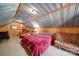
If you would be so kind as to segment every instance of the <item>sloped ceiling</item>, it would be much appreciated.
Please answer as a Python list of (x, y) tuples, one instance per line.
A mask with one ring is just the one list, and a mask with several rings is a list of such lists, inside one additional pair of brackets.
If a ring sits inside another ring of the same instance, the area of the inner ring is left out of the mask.
[(15, 14), (18, 6), (18, 4), (14, 4), (8, 3), (10, 4), (6, 3), (0, 3), (0, 25), (3, 25), (9, 23), (11, 21)]
[[(28, 27), (52, 27), (65, 26), (69, 26), (69, 25), (73, 26), (71, 25), (76, 26), (78, 25), (79, 27), (79, 24), (78, 24), (74, 24), (77, 22), (78, 23), (79, 21), (78, 19), (76, 20), (75, 20), (74, 16), (78, 15), (77, 16), (77, 18), (78, 18), (79, 10), (79, 4), (69, 4), (65, 3), (67, 4), (63, 3), (65, 4), (61, 3), (31, 3), (17, 4), (16, 3), (10, 4), (1, 4), (0, 2), (0, 25), (3, 25), (13, 20), (15, 21), (19, 20), (17, 21), (20, 21)], [(32, 10), (33, 11), (37, 12), (35, 13), (37, 14), (33, 14)]]

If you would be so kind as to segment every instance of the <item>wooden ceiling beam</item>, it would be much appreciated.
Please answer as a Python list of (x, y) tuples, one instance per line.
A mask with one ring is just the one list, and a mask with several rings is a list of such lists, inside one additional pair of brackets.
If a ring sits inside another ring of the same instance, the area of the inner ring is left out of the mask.
[(17, 15), (19, 15), (19, 14), (21, 11), (23, 7), (23, 3), (19, 3), (18, 7), (13, 18), (13, 22), (14, 20)]
[(76, 4), (74, 3), (70, 3), (66, 5), (57, 9), (49, 11), (50, 12), (44, 13), (42, 14), (44, 15), (33, 17), (33, 19), (39, 19), (50, 14), (57, 12), (61, 10), (65, 10), (63, 9), (68, 8)]

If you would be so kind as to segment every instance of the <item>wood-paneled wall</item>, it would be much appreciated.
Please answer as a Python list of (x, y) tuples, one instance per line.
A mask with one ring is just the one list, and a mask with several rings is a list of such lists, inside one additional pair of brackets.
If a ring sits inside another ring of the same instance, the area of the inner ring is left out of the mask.
[(59, 28), (39, 28), (38, 30), (41, 32), (50, 32), (53, 33), (51, 34), (60, 32), (65, 33), (79, 33), (79, 27), (61, 27)]
[[(20, 28), (21, 30), (24, 26), (20, 23), (16, 22), (12, 22), (4, 26), (0, 26), (0, 31), (9, 31), (9, 34), (15, 36), (19, 36)], [(13, 25), (17, 26), (17, 29), (15, 30), (11, 29), (11, 26)]]
[[(4, 26), (2, 26), (0, 27), (0, 31), (9, 31), (10, 35), (17, 36), (19, 36), (21, 31), (21, 29), (25, 28), (23, 24), (17, 22), (13, 22), (8, 24)], [(36, 27), (37, 31), (42, 32), (50, 32), (53, 33), (51, 34), (60, 32), (67, 33), (79, 33), (79, 27), (62, 27), (58, 28), (37, 28)], [(18, 28), (15, 30), (13, 30), (9, 27), (12, 25), (16, 25)], [(27, 29), (27, 28), (26, 27), (26, 29)], [(31, 28), (30, 27), (30, 29), (31, 29)]]

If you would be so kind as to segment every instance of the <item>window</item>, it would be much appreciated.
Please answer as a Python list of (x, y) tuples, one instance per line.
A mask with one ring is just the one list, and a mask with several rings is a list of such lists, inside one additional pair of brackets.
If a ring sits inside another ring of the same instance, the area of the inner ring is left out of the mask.
[(17, 26), (16, 25), (12, 25), (11, 24), (10, 29), (15, 30), (17, 29)]

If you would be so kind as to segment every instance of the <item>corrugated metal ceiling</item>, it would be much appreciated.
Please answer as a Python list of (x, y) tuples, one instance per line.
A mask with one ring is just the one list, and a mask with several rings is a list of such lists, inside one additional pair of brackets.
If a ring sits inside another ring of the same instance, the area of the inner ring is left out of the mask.
[(2, 25), (6, 24), (10, 22), (14, 16), (16, 12), (15, 11), (17, 10), (18, 4), (14, 4), (8, 3), (10, 4), (6, 3), (0, 3), (0, 25)]
[[(19, 4), (14, 3), (10, 4), (4, 4), (6, 3), (2, 4), (0, 2), (0, 25), (3, 25), (9, 22), (10, 20), (11, 22), (14, 18), (14, 21), (19, 20), (23, 22), (27, 27), (55, 27), (62, 26), (63, 23), (64, 27), (66, 24), (68, 27), (68, 22), (67, 24), (68, 20), (70, 23), (70, 19), (72, 21), (71, 19), (75, 16), (79, 14), (79, 4), (75, 3), (77, 4), (69, 4), (65, 3), (67, 4), (63, 3), (27, 3), (21, 4), (19, 8), (18, 9)], [(35, 13), (37, 14), (33, 14), (32, 10), (33, 11), (37, 12)], [(72, 23), (76, 26), (74, 23), (74, 20)], [(77, 19), (77, 23), (79, 22)], [(76, 24), (78, 25), (79, 25), (79, 24)]]

